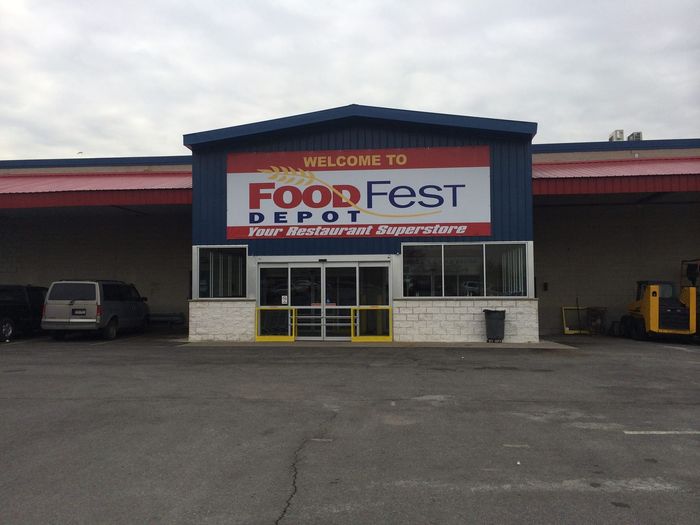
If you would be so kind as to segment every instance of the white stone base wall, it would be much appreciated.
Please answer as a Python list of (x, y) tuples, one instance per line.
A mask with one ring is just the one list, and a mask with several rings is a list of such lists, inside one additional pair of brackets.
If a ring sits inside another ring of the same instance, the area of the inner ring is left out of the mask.
[(227, 341), (252, 342), (255, 338), (255, 300), (213, 300), (200, 299), (189, 301), (189, 341)]
[(505, 321), (504, 342), (509, 343), (539, 342), (538, 317), (538, 299), (446, 299), (442, 298), (433, 300), (423, 298), (394, 300), (393, 320), (394, 340), (398, 342), (486, 342), (486, 334), (484, 309), (506, 310)]

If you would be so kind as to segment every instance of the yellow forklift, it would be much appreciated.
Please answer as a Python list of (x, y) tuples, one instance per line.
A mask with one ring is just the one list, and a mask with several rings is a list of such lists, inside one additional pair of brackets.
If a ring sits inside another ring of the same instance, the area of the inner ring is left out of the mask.
[(695, 288), (696, 292), (696, 326), (695, 339), (700, 343), (700, 289), (697, 285), (697, 281), (700, 276), (700, 258), (695, 258), (681, 261), (681, 276), (680, 281), (683, 285), (684, 282)]
[(689, 264), (687, 276), (693, 286), (682, 286), (680, 293), (676, 295), (674, 283), (667, 281), (638, 281), (636, 300), (628, 306), (628, 314), (623, 316), (620, 321), (620, 332), (622, 336), (642, 340), (652, 336), (691, 336), (696, 333), (697, 321), (697, 291), (695, 284), (697, 279), (698, 265)]

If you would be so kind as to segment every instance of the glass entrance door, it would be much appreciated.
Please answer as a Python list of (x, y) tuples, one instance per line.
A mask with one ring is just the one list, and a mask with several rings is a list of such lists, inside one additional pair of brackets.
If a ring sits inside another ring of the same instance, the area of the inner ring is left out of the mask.
[(323, 333), (322, 268), (320, 264), (316, 266), (290, 267), (290, 306), (296, 308), (297, 335), (298, 339), (323, 339)]
[(325, 339), (349, 339), (351, 335), (351, 307), (357, 306), (357, 265), (345, 266), (337, 266), (332, 263), (326, 263), (325, 272), (325, 294), (324, 309)]
[[(351, 340), (353, 318), (362, 325), (362, 332), (368, 330), (383, 333), (388, 330), (388, 318), (381, 312), (366, 313), (353, 317), (353, 309), (369, 305), (389, 305), (389, 264), (380, 265), (368, 263), (346, 262), (316, 262), (312, 263), (263, 264), (259, 267), (259, 306), (266, 308), (260, 318), (259, 333), (293, 333), (292, 322), (296, 327), (295, 337), (300, 340)], [(262, 325), (277, 322), (274, 328)], [(289, 330), (283, 327), (284, 322), (289, 324)], [(289, 309), (294, 309), (294, 317)]]

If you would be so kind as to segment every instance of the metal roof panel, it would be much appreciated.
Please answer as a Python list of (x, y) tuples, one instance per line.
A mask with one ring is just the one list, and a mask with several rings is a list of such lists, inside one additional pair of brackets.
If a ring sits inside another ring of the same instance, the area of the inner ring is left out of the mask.
[(583, 178), (617, 178), (674, 175), (700, 175), (700, 158), (678, 158), (674, 159), (640, 159), (613, 161), (596, 161), (564, 163), (533, 164), (533, 179), (560, 179)]
[(165, 173), (159, 172), (157, 173), (111, 173), (89, 174), (76, 173), (60, 174), (40, 174), (0, 176), (0, 194), (52, 193), (59, 192), (92, 191), (147, 190), (178, 189), (192, 189), (192, 183), (191, 172), (177, 172)]
[(638, 150), (663, 149), (679, 149), (700, 148), (700, 138), (690, 138), (688, 139), (665, 139), (634, 141), (618, 141), (563, 143), (533, 144), (532, 147), (533, 154), (554, 153), (580, 153), (598, 151), (615, 151)]
[(182, 141), (188, 148), (267, 133), (274, 133), (297, 127), (313, 125), (354, 118), (370, 119), (436, 126), (452, 127), (501, 133), (526, 135), (530, 138), (536, 134), (538, 124), (530, 122), (506, 120), (425, 112), (351, 104), (346, 106), (248, 124), (195, 133), (185, 134)]

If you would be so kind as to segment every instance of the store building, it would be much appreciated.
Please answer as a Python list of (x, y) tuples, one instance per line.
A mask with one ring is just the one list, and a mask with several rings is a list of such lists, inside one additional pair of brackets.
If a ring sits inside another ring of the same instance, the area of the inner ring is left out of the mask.
[(537, 126), (531, 123), (353, 106), (184, 136), (192, 156), (0, 161), (0, 284), (46, 285), (63, 278), (117, 278), (134, 283), (158, 316), (187, 319), (191, 340), (250, 341), (272, 339), (434, 341), (485, 341), (483, 309), (506, 309), (505, 340), (523, 342), (562, 332), (562, 307), (604, 307), (609, 327), (633, 300), (636, 280), (681, 281), (680, 260), (700, 258), (700, 139), (686, 139), (530, 145)]
[(421, 341), (484, 341), (484, 309), (506, 309), (506, 342), (538, 341), (537, 304), (534, 295), (531, 170), (531, 141), (537, 129), (534, 123), (434, 114), (354, 105), (255, 124), (186, 135), (184, 142), (193, 152), (192, 300), (189, 310), (190, 339), (243, 341), (288, 340)]

